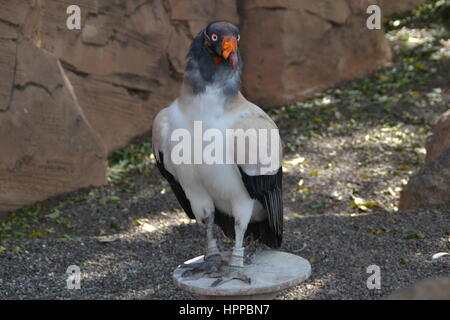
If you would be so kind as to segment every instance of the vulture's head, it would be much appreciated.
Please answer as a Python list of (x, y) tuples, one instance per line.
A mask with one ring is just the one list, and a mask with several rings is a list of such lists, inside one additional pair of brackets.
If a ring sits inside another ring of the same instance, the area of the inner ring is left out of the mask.
[(229, 22), (221, 21), (209, 23), (204, 30), (199, 32), (193, 41), (191, 45), (187, 56), (188, 60), (186, 67), (186, 77), (188, 81), (193, 87), (195, 91), (202, 91), (206, 85), (212, 82), (226, 82), (229, 84), (234, 83), (233, 87), (238, 90), (240, 83), (240, 75), (242, 67), (241, 57), (239, 51), (239, 46), (240, 36), (238, 27)]
[(216, 64), (220, 64), (224, 61), (228, 63), (233, 70), (236, 71), (239, 63), (238, 48), (240, 38), (239, 29), (233, 24), (226, 22), (215, 22), (209, 24), (204, 31), (204, 45), (207, 50)]

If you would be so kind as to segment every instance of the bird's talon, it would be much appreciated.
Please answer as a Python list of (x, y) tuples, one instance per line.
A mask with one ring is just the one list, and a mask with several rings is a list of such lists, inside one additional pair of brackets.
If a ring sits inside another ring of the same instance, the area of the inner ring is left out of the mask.
[(243, 267), (235, 266), (228, 266), (227, 268), (228, 270), (213, 274), (208, 275), (211, 278), (220, 278), (216, 280), (211, 284), (211, 287), (216, 287), (226, 282), (233, 280), (239, 280), (245, 283), (250, 285), (251, 283), (251, 278), (243, 274), (242, 270), (245, 269)]
[(209, 274), (218, 273), (220, 269), (223, 262), (220, 254), (215, 254), (210, 256), (204, 257), (204, 262), (199, 262), (187, 264), (180, 265), (180, 268), (189, 269), (183, 272), (181, 276), (184, 278), (189, 277), (194, 280), (200, 279), (202, 277)]

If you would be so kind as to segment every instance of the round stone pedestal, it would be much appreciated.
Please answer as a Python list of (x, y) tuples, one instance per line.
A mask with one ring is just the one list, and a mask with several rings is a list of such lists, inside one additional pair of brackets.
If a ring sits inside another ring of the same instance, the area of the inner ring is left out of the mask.
[[(186, 291), (194, 294), (203, 300), (251, 300), (255, 299), (268, 300), (274, 299), (279, 291), (295, 286), (309, 278), (311, 271), (311, 264), (305, 259), (293, 254), (272, 250), (265, 250), (255, 254), (252, 259), (252, 263), (244, 266), (243, 273), (251, 278), (251, 284), (247, 284), (239, 280), (231, 280), (223, 283), (215, 288), (210, 286), (216, 279), (205, 277), (196, 280), (180, 277), (186, 269), (178, 267), (173, 274), (173, 278), (177, 286)], [(185, 262), (186, 264), (203, 261), (203, 255)]]

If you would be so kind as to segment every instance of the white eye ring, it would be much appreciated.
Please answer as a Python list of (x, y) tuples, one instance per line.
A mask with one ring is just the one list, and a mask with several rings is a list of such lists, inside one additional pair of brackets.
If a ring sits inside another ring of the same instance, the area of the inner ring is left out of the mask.
[(212, 41), (216, 42), (218, 40), (218, 36), (215, 34), (214, 33), (211, 37)]
[(237, 41), (240, 41), (240, 34), (238, 34), (237, 39)]

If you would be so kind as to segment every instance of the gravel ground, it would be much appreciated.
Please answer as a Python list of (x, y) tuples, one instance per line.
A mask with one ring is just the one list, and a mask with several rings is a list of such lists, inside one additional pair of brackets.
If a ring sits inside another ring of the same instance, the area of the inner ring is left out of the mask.
[[(22, 252), (1, 255), (0, 286), (0, 299), (189, 299), (194, 297), (177, 289), (171, 279), (171, 273), (179, 263), (202, 253), (204, 240), (197, 224), (188, 222), (181, 213), (172, 213), (167, 216), (147, 215), (149, 222), (158, 228), (150, 232), (134, 228), (114, 234), (111, 238), (86, 235), (76, 239), (36, 238), (9, 242), (8, 245), (20, 247)], [(448, 251), (448, 240), (450, 207), (437, 207), (428, 209), (396, 213), (382, 212), (352, 216), (343, 216), (334, 214), (306, 215), (299, 218), (287, 218), (285, 238), (282, 250), (292, 252), (307, 246), (300, 254), (312, 262), (312, 276), (308, 281), (281, 294), (278, 299), (378, 299), (389, 293), (423, 279), (440, 275), (449, 275), (449, 260), (445, 258), (432, 261), (431, 256), (436, 252)], [(67, 290), (65, 270), (71, 265), (78, 265), (82, 271), (81, 290)], [(367, 275), (366, 268), (373, 263), (381, 267), (381, 290), (369, 290), (366, 286)], [(426, 236), (422, 239), (404, 239), (408, 235), (418, 231)], [(384, 228), (385, 232), (372, 232)]]

